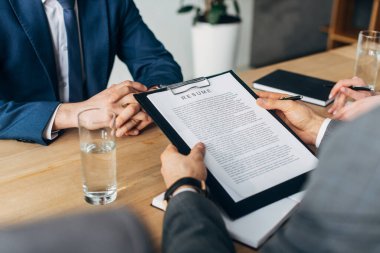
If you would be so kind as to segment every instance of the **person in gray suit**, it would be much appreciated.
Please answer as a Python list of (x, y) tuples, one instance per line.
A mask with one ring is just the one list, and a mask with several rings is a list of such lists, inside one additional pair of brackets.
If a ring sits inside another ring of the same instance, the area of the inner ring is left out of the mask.
[[(298, 210), (290, 219), (259, 251), (268, 253), (275, 252), (380, 252), (380, 133), (378, 129), (380, 121), (380, 107), (355, 121), (346, 123), (331, 135), (324, 135), (320, 155), (320, 161), (306, 186), (306, 194)], [(148, 235), (133, 215), (123, 210), (110, 212), (89, 214), (44, 222), (0, 231), (0, 252), (8, 253), (29, 252), (96, 252), (136, 252), (149, 253), (154, 251)], [(164, 253), (213, 253), (236, 252), (216, 206), (202, 194), (198, 187), (185, 184), (172, 193), (164, 219), (162, 249)], [(204, 163), (205, 145), (197, 144), (188, 156), (180, 155), (174, 146), (169, 145), (161, 157), (162, 163), (162, 172), (166, 185), (170, 187), (181, 179), (189, 177), (199, 181), (206, 180), (207, 174)], [(305, 142), (315, 144), (324, 120), (301, 104), (293, 101), (278, 101), (276, 97), (271, 97), (261, 94), (265, 99), (258, 100), (258, 104), (266, 108), (277, 109), (282, 118), (294, 129)]]
[[(268, 253), (277, 252), (380, 252), (380, 130), (380, 107), (354, 121), (343, 124), (335, 121), (331, 121), (322, 139), (322, 148), (319, 154), (320, 161), (306, 186), (306, 194), (297, 211), (281, 229), (272, 236), (259, 251)], [(221, 234), (224, 229), (218, 212), (211, 202), (198, 193), (187, 192), (178, 194), (170, 202), (165, 216), (163, 240), (164, 252), (232, 252), (230, 241), (225, 233)], [(261, 98), (257, 103), (267, 109), (275, 109), (291, 128), (306, 142), (310, 144), (315, 144), (318, 138), (319, 133), (325, 119), (300, 103), (292, 101), (283, 101), (277, 100), (284, 95), (261, 93)], [(162, 171), (165, 181), (168, 186), (181, 177), (194, 177), (201, 181), (205, 179), (205, 170), (202, 158), (206, 148), (201, 144), (197, 144), (189, 156), (180, 155), (174, 146), (170, 145), (162, 156)]]

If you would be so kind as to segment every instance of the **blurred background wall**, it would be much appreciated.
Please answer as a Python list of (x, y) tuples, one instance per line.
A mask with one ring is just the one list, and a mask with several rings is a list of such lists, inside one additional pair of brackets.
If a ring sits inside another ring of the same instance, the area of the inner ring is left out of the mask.
[(333, 1), (329, 0), (255, 0), (255, 9), (253, 14), (255, 27), (254, 27), (251, 57), (251, 67), (258, 67), (322, 51), (326, 49), (327, 34), (321, 32), (321, 27), (326, 26), (330, 21), (331, 10)]
[[(242, 24), (239, 49), (237, 59), (237, 70), (242, 70), (254, 67), (258, 67), (326, 50), (327, 34), (321, 32), (321, 27), (329, 24), (333, 0), (239, 0), (241, 8)], [(134, 0), (140, 10), (142, 17), (158, 38), (174, 56), (177, 62), (181, 65), (185, 80), (193, 78), (191, 43), (191, 30), (193, 14), (178, 15), (177, 10), (180, 4), (180, 0)], [(118, 83), (131, 77), (126, 67), (117, 59), (109, 83)], [(363, 16), (362, 17), (355, 21), (361, 23)], [(368, 0), (357, 0), (362, 3)]]
[[(174, 56), (175, 60), (181, 65), (185, 80), (193, 78), (192, 56), (191, 49), (191, 38), (192, 14), (178, 15), (177, 10), (180, 5), (180, 0), (134, 0), (144, 20), (148, 25), (157, 37)], [(251, 59), (251, 50), (253, 27), (254, 0), (239, 0), (241, 10), (241, 14), (243, 22), (242, 25), (238, 57), (237, 58), (237, 65), (239, 69), (245, 69), (249, 67)], [(131, 79), (129, 72), (123, 63), (122, 64), (117, 58), (109, 83), (118, 83), (124, 80)]]

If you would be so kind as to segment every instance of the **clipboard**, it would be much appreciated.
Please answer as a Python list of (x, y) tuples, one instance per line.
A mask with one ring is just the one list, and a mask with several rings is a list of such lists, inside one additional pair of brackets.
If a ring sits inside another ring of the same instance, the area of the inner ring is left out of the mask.
[[(208, 177), (206, 182), (210, 191), (209, 197), (224, 210), (227, 215), (233, 220), (241, 217), (277, 201), (299, 192), (302, 190), (310, 172), (305, 173), (256, 194), (237, 202), (236, 203), (228, 193), (212, 174), (208, 169)], [(148, 97), (151, 94), (170, 90), (175, 95), (181, 94), (192, 89), (202, 88), (210, 85), (208, 79), (229, 73), (244, 87), (244, 89), (256, 99), (259, 97), (231, 70), (223, 73), (207, 77), (199, 78), (184, 82), (166, 86), (153, 91), (133, 95), (136, 99), (168, 138), (177, 148), (179, 152), (185, 155), (189, 154), (191, 149), (152, 103)], [(268, 112), (274, 117), (312, 154), (315, 155), (304, 142), (277, 116), (273, 110)]]

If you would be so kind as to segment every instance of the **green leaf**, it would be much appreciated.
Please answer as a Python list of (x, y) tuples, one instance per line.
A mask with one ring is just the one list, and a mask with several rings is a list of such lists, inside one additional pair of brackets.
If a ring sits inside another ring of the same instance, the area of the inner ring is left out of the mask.
[(223, 3), (216, 3), (218, 4), (214, 4), (212, 8), (220, 9), (225, 15), (227, 12), (227, 6)]
[(234, 6), (237, 16), (240, 16), (240, 8), (237, 0), (234, 0)]
[(217, 11), (210, 11), (207, 17), (207, 21), (211, 24), (217, 24), (219, 21), (222, 15), (221, 12)]
[(226, 6), (222, 5), (213, 5), (206, 18), (207, 18), (207, 21), (211, 24), (218, 24), (218, 23), (220, 19), (223, 15), (226, 15)]
[(201, 12), (201, 10), (198, 6), (196, 9), (196, 13), (193, 19), (193, 25), (195, 25), (199, 19)]
[(183, 13), (187, 13), (193, 10), (194, 6), (190, 5), (187, 5), (183, 6), (176, 12), (181, 14)]

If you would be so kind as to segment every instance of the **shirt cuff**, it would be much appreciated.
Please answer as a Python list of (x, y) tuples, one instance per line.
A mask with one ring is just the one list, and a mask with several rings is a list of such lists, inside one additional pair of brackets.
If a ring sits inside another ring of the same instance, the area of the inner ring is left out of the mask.
[(59, 104), (53, 114), (44, 130), (43, 134), (43, 138), (46, 140), (53, 140), (58, 137), (59, 130), (55, 131), (52, 131), (53, 126), (56, 115), (58, 110), (61, 105), (62, 104)]
[(193, 188), (189, 187), (185, 187), (180, 189), (179, 189), (174, 192), (172, 196), (173, 197), (183, 192), (193, 192), (197, 193), (197, 191)]
[(326, 132), (327, 128), (331, 121), (331, 119), (330, 118), (326, 118), (323, 122), (319, 130), (316, 141), (316, 144), (315, 144), (318, 149), (324, 136)]

